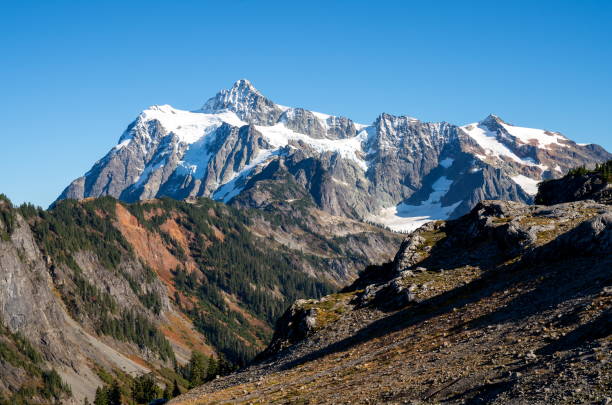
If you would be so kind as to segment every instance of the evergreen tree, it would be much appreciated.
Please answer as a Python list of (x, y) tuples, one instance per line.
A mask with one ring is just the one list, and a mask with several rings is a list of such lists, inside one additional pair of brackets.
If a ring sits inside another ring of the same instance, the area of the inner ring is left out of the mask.
[(159, 398), (160, 395), (159, 388), (156, 383), (154, 377), (150, 374), (146, 374), (135, 378), (132, 385), (132, 399), (138, 403), (148, 403), (154, 399)]
[(200, 352), (193, 350), (189, 365), (189, 379), (191, 387), (194, 387), (202, 384), (206, 381), (207, 375), (207, 371), (210, 361)]
[(108, 399), (107, 390), (104, 388), (97, 387), (94, 401), (94, 405), (107, 405), (109, 404)]
[(219, 371), (218, 366), (218, 364), (212, 356), (209, 361), (207, 373), (207, 380), (210, 380), (215, 378)]
[(174, 383), (174, 385), (172, 393), (172, 397), (176, 397), (180, 395), (181, 395), (181, 391), (177, 380), (175, 378)]
[(108, 397), (108, 405), (122, 405), (121, 394), (121, 390), (117, 381), (116, 380), (110, 388), (107, 395)]

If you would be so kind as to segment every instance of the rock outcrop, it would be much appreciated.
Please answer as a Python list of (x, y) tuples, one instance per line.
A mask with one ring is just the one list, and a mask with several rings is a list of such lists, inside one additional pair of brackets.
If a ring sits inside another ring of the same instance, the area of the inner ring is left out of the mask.
[[(596, 170), (578, 169), (559, 179), (549, 180), (540, 184), (536, 198), (536, 202), (540, 204), (552, 205), (570, 201), (583, 200), (592, 200), (606, 204), (612, 204), (612, 184), (609, 173), (612, 161), (609, 161), (603, 165), (601, 170)], [(608, 167), (606, 174), (603, 173), (603, 167)]]

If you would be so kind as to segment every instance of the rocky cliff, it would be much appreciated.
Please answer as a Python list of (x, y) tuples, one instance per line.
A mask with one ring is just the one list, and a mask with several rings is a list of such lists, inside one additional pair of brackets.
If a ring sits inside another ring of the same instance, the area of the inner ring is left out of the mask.
[(612, 295), (612, 207), (591, 201), (581, 201), (550, 205), (527, 205), (518, 202), (486, 201), (480, 203), (467, 215), (455, 220), (430, 222), (407, 236), (392, 262), (367, 268), (351, 286), (338, 293), (318, 299), (297, 301), (280, 320), (271, 344), (257, 363), (242, 371), (211, 382), (173, 400), (170, 404), (243, 403), (497, 403), (501, 404), (608, 403), (611, 396), (610, 346)]

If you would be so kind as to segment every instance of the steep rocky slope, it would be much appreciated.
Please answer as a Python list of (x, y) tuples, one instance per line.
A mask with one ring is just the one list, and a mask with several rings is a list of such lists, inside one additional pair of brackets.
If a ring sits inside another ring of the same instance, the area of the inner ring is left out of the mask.
[(3, 196), (0, 200), (0, 384), (0, 400), (48, 403), (54, 396), (68, 403), (82, 403), (84, 396), (92, 400), (96, 387), (117, 380), (130, 382), (130, 376), (154, 372), (160, 385), (171, 385), (175, 380), (186, 386), (180, 370), (195, 350), (224, 361), (224, 367), (243, 364), (264, 348), (270, 339), (273, 323), (294, 299), (321, 296), (353, 279), (357, 269), (368, 263), (382, 263), (393, 255), (394, 246), (400, 246), (400, 236), (377, 227), (318, 211), (307, 203), (287, 205), (282, 213), (233, 208), (205, 199), (182, 202), (167, 199), (125, 204), (111, 198), (62, 201), (47, 211), (28, 205), (16, 208)]
[(201, 196), (258, 207), (263, 199), (259, 188), (265, 188), (268, 194), (282, 195), (290, 200), (308, 195), (318, 208), (331, 214), (381, 223), (397, 230), (412, 230), (428, 220), (454, 218), (466, 213), (479, 201), (487, 198), (531, 202), (539, 181), (560, 176), (571, 167), (594, 164), (612, 157), (608, 152), (596, 145), (579, 145), (558, 133), (512, 125), (493, 115), (477, 123), (459, 126), (444, 122), (427, 123), (411, 117), (380, 114), (373, 123), (367, 125), (356, 123), (350, 119), (279, 105), (266, 98), (246, 80), (239, 80), (230, 89), (221, 91), (196, 111), (182, 111), (167, 105), (150, 107), (129, 125), (116, 146), (83, 176), (73, 181), (59, 197), (79, 199), (109, 195), (130, 202), (164, 196), (180, 199)]
[(590, 170), (584, 167), (580, 167), (569, 171), (567, 175), (559, 179), (549, 180), (539, 184), (538, 193), (535, 199), (537, 203), (549, 205), (559, 203), (578, 200), (593, 200), (607, 204), (612, 204), (612, 159), (604, 163), (596, 165), (596, 168)]
[(529, 206), (517, 202), (487, 201), (478, 204), (469, 214), (456, 220), (430, 222), (408, 236), (391, 263), (367, 268), (351, 287), (318, 300), (298, 300), (279, 321), (273, 341), (257, 363), (242, 371), (211, 382), (173, 400), (170, 404), (326, 403), (335, 404), (466, 403), (533, 404), (608, 403), (612, 394), (612, 373), (610, 362), (612, 291), (612, 207), (591, 201), (571, 202), (548, 206)]

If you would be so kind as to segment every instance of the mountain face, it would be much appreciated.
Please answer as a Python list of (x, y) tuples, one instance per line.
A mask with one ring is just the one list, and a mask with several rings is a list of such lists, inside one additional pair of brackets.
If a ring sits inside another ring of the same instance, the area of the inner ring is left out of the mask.
[[(390, 259), (401, 240), (399, 235), (368, 224), (342, 217), (336, 217), (317, 209), (308, 197), (290, 204), (280, 202), (273, 211), (235, 208), (202, 197), (188, 202), (165, 199), (127, 204), (110, 197), (97, 199), (59, 201), (50, 211), (27, 205), (13, 207), (9, 200), (0, 194), (0, 404), (26, 403), (31, 404), (65, 403), (81, 404), (86, 397), (93, 403), (95, 388), (118, 380), (127, 394), (133, 389), (135, 376), (152, 372), (160, 385), (171, 386), (177, 380), (184, 391), (193, 379), (188, 363), (194, 350), (226, 368), (245, 364), (268, 344), (275, 321), (295, 299), (319, 297), (352, 280), (359, 269), (371, 263), (382, 263)], [(209, 366), (211, 378), (218, 372)]]
[(228, 90), (221, 91), (197, 111), (184, 111), (166, 105), (149, 107), (128, 127), (115, 147), (83, 176), (73, 181), (57, 199), (111, 196), (129, 202), (165, 196), (183, 200), (203, 196), (243, 206), (260, 207), (268, 197), (281, 196), (288, 202), (308, 194), (319, 209), (331, 214), (384, 224), (396, 230), (412, 230), (428, 220), (454, 218), (466, 213), (478, 202), (485, 199), (498, 199), (531, 202), (541, 180), (559, 177), (570, 168), (606, 160), (612, 156), (598, 145), (579, 145), (558, 133), (514, 126), (493, 115), (480, 122), (462, 126), (445, 123), (427, 123), (411, 117), (382, 114), (370, 125), (356, 123), (350, 119), (276, 104), (264, 96), (246, 80), (239, 80)]
[[(210, 382), (170, 401), (171, 405), (232, 403), (401, 404), (506, 404), (609, 403), (610, 393), (612, 281), (612, 206), (588, 200), (551, 205), (530, 205), (509, 201), (483, 201), (468, 214), (456, 220), (429, 222), (407, 236), (392, 262), (367, 268), (349, 288), (323, 298), (296, 301), (279, 320), (272, 342), (256, 363), (245, 369)], [(561, 193), (567, 186), (551, 183)]]

